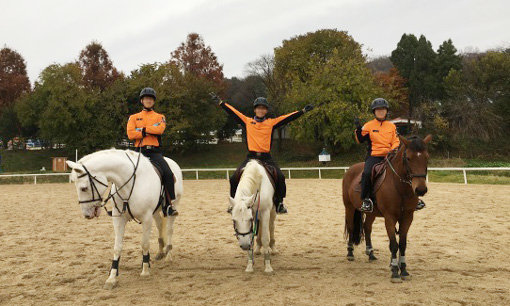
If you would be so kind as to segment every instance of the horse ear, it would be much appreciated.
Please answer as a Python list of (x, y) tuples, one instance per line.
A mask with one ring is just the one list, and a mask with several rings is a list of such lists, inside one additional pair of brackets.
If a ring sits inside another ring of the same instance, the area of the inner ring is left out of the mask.
[(430, 134), (428, 134), (423, 140), (425, 144), (431, 143), (430, 142), (432, 139), (432, 135)]
[(234, 198), (230, 197), (229, 198), (229, 202), (231, 207), (234, 207), (235, 206), (235, 202)]
[(401, 143), (403, 143), (406, 147), (408, 144), (408, 140), (404, 137), (400, 135), (398, 135), (399, 138)]
[(66, 161), (67, 166), (73, 170), (79, 173), (81, 173), (85, 172), (83, 168), (78, 164), (72, 161)]

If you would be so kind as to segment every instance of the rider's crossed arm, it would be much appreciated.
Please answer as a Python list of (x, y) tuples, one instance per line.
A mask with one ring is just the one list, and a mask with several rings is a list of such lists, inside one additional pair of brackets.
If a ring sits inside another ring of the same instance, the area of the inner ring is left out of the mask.
[(145, 127), (146, 131), (147, 134), (158, 135), (162, 135), (166, 127), (166, 123), (165, 116), (162, 115), (160, 121), (153, 125), (147, 126)]
[(143, 136), (141, 130), (137, 130), (136, 125), (136, 119), (134, 116), (130, 116), (130, 117), (127, 124), (127, 134), (129, 139), (132, 140), (138, 140), (143, 138)]

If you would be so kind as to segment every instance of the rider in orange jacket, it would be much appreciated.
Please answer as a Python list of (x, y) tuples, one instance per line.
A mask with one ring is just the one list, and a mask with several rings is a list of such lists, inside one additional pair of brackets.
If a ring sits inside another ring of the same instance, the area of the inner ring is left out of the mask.
[(162, 178), (167, 201), (163, 206), (163, 212), (165, 216), (170, 215), (176, 215), (179, 213), (173, 208), (172, 201), (176, 199), (173, 174), (168, 164), (163, 157), (161, 150), (161, 137), (166, 127), (166, 120), (164, 115), (155, 112), (153, 109), (156, 99), (156, 93), (154, 89), (150, 88), (144, 88), (140, 94), (140, 100), (143, 106), (143, 110), (141, 112), (131, 115), (128, 121), (127, 128), (127, 135), (130, 140), (135, 140), (135, 147), (140, 148), (143, 155), (149, 158), (152, 163), (161, 171)]
[[(222, 101), (216, 95), (212, 94), (214, 100), (228, 113), (233, 115), (246, 131), (246, 137), (248, 152), (246, 159), (239, 165), (238, 170), (244, 167), (250, 159), (257, 159), (276, 168), (278, 177), (275, 183), (276, 187), (274, 198), (277, 213), (282, 214), (287, 213), (287, 209), (283, 203), (286, 193), (285, 177), (279, 167), (273, 159), (270, 153), (272, 141), (272, 135), (274, 130), (298, 118), (305, 113), (313, 109), (313, 105), (308, 105), (302, 110), (293, 112), (274, 118), (267, 118), (266, 116), (269, 108), (269, 104), (266, 98), (260, 97), (256, 99), (253, 104), (255, 116), (251, 117), (246, 116), (229, 104)], [(231, 197), (235, 196), (236, 190), (239, 182), (233, 174), (230, 179), (231, 189), (230, 188)]]
[[(362, 188), (361, 197), (363, 201), (360, 211), (373, 212), (373, 202), (371, 198), (372, 192), (371, 172), (374, 165), (384, 160), (387, 155), (398, 148), (400, 143), (395, 125), (391, 122), (387, 120), (387, 116), (389, 109), (389, 104), (384, 98), (376, 98), (371, 105), (371, 109), (374, 114), (375, 118), (367, 123), (362, 127), (357, 118), (355, 123), (357, 128), (355, 131), (355, 138), (358, 143), (368, 141), (368, 153), (365, 161), (364, 170), (362, 174), (361, 186)], [(417, 206), (417, 210), (425, 207), (425, 203), (420, 199)]]

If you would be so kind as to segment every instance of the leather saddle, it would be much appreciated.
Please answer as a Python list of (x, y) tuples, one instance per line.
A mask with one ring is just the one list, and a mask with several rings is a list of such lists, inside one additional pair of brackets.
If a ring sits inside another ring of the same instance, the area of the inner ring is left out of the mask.
[[(383, 182), (386, 175), (387, 164), (386, 159), (381, 162), (374, 165), (372, 169), (371, 176), (372, 187), (373, 196), (379, 190)], [(361, 179), (362, 173), (359, 173), (355, 180), (356, 184), (355, 183), (354, 191), (359, 192), (361, 192)]]

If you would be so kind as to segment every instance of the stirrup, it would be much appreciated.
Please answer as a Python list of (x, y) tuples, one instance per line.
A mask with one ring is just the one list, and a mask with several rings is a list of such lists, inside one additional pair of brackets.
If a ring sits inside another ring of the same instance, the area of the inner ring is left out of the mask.
[(279, 214), (286, 214), (288, 213), (287, 209), (284, 204), (283, 202), (279, 202), (276, 206), (276, 213)]
[(173, 205), (169, 204), (171, 205), (168, 205), (164, 210), (163, 208), (163, 212), (164, 216), (176, 216), (178, 215), (178, 211), (173, 208)]
[(373, 212), (373, 201), (369, 198), (365, 198), (367, 199), (364, 199), (362, 204), (359, 210), (362, 212), (369, 212), (369, 213)]

